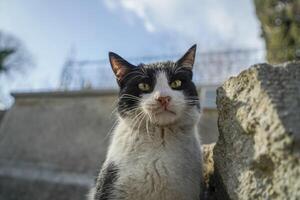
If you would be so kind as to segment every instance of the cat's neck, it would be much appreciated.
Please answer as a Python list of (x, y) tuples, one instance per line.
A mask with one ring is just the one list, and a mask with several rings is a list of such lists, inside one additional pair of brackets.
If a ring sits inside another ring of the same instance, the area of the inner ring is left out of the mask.
[(149, 136), (154, 136), (161, 135), (169, 133), (174, 134), (187, 134), (196, 132), (197, 124), (196, 122), (181, 121), (177, 121), (171, 124), (165, 125), (159, 125), (151, 123), (150, 121), (146, 119), (139, 121), (135, 121), (131, 119), (121, 119), (120, 117), (118, 128), (117, 126), (118, 132), (127, 133), (134, 133), (131, 135), (135, 135), (137, 134), (140, 136), (144, 135), (148, 137)]
[(142, 123), (138, 126), (133, 126), (132, 122), (122, 119), (120, 119), (113, 132), (112, 137), (110, 148), (108, 153), (108, 157), (110, 157), (118, 162), (124, 155), (124, 157), (140, 155), (146, 152), (152, 153), (164, 151), (169, 150), (180, 153), (186, 148), (198, 144), (199, 139), (197, 132), (197, 124), (189, 124), (175, 123), (171, 125), (165, 126), (160, 126), (148, 123), (146, 127), (146, 123)]

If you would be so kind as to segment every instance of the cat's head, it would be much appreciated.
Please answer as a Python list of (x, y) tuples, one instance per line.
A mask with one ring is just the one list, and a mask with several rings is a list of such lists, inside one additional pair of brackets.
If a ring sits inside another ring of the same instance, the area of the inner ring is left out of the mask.
[(170, 125), (185, 120), (191, 120), (199, 115), (200, 106), (197, 91), (195, 85), (192, 80), (193, 72), (192, 72), (196, 51), (196, 45), (194, 45), (176, 62), (169, 62), (171, 61), (148, 64), (141, 64), (137, 66), (131, 64), (115, 53), (110, 52), (109, 55), (110, 62), (120, 88), (118, 107), (118, 111), (121, 118), (127, 118), (137, 122), (142, 119), (147, 120), (151, 123), (160, 126)]

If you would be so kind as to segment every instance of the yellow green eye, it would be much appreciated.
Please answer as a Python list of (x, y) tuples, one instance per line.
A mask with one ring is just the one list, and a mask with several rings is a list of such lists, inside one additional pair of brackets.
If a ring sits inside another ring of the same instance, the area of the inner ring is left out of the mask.
[(138, 86), (138, 88), (142, 91), (146, 92), (150, 91), (150, 85), (146, 83), (139, 83)]
[(170, 87), (171, 85), (171, 88), (175, 89), (180, 87), (182, 85), (182, 81), (180, 80), (176, 80), (172, 82), (171, 81)]

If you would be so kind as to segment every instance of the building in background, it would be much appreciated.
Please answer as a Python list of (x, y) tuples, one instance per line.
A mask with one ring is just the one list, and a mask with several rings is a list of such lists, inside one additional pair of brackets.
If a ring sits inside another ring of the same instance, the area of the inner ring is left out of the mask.
[[(199, 52), (196, 58), (196, 62), (194, 66), (194, 75), (193, 79), (197, 86), (201, 91), (201, 96), (202, 106), (207, 107), (214, 107), (215, 103), (215, 89), (225, 80), (231, 76), (236, 75), (248, 66), (257, 63), (264, 62), (264, 51), (257, 49), (234, 49), (236, 50), (231, 50), (212, 52)], [(71, 55), (66, 61), (61, 76), (61, 82), (60, 86), (62, 90), (72, 91), (83, 90), (117, 90), (117, 85), (108, 60), (77, 60), (75, 56)], [(147, 63), (170, 60), (175, 61), (180, 58), (180, 55), (164, 55), (160, 56), (143, 57), (131, 58), (125, 58), (133, 64)]]

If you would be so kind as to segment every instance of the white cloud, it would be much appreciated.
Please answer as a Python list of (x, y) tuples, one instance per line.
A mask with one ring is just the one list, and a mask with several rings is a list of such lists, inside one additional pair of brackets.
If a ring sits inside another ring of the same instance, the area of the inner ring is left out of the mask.
[[(230, 42), (238, 46), (257, 46), (261, 47), (261, 41), (258, 37), (259, 33), (259, 27), (257, 24), (252, 6), (249, 1), (245, 1), (237, 3), (235, 0), (224, 0), (222, 1), (212, 0), (132, 0), (105, 0), (105, 5), (110, 9), (116, 12), (123, 11), (128, 14), (132, 14), (143, 21), (145, 29), (150, 32), (167, 32), (171, 34), (179, 35), (181, 39), (204, 44), (212, 43), (215, 47), (220, 42), (226, 43)], [(242, 15), (243, 17), (238, 17)]]

